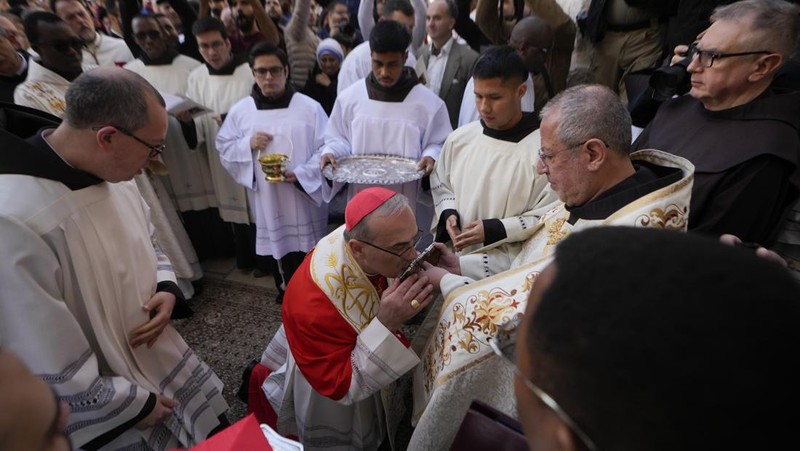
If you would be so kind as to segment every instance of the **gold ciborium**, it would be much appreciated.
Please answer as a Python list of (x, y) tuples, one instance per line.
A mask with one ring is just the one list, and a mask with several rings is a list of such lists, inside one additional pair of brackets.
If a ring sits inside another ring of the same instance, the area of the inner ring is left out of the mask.
[[(257, 158), (265, 175), (265, 179), (269, 182), (277, 183), (285, 180), (284, 175), (292, 156), (294, 148), (292, 140), (287, 136), (289, 144), (289, 153), (275, 152), (267, 153), (262, 155), (260, 149)], [(276, 137), (281, 135), (273, 135), (273, 139), (268, 146), (274, 145)]]

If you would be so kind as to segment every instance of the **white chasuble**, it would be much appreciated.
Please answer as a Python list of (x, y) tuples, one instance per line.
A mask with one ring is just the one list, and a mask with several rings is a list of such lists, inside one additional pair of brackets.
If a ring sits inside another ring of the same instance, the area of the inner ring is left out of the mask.
[(178, 446), (191, 446), (204, 439), (211, 430), (219, 425), (217, 417), (228, 408), (221, 395), (222, 384), (210, 368), (195, 355), (172, 326), (167, 326), (152, 347), (131, 348), (128, 342), (131, 331), (149, 320), (149, 314), (141, 308), (155, 292), (157, 281), (174, 280), (169, 263), (154, 246), (147, 208), (133, 182), (102, 183), (72, 192), (59, 182), (23, 175), (4, 175), (0, 181), (0, 234), (3, 238), (0, 250), (9, 263), (0, 267), (0, 342), (20, 355), (33, 372), (48, 382), (71, 409), (67, 431), (77, 448), (136, 417), (151, 393), (160, 393), (179, 402), (172, 415), (156, 427), (142, 430), (131, 427), (105, 445), (103, 449), (130, 447), (161, 450)]
[(562, 203), (544, 215), (537, 230), (524, 245), (511, 269), (491, 277), (462, 286), (446, 294), (436, 325), (421, 355), (421, 363), (414, 372), (414, 407), (412, 419), (416, 426), (408, 449), (447, 449), (452, 441), (462, 418), (473, 399), (479, 399), (512, 416), (517, 416), (513, 385), (513, 370), (494, 355), (488, 341), (501, 329), (513, 329), (526, 307), (529, 293), (537, 276), (551, 261), (556, 245), (571, 233), (593, 227), (610, 226), (655, 227), (684, 232), (687, 226), (694, 167), (685, 159), (655, 150), (644, 150), (631, 154), (632, 161), (642, 161), (668, 168), (680, 168), (680, 179), (628, 203), (605, 219), (593, 220), (578, 219), (574, 225), (567, 222), (570, 215)]
[(203, 147), (206, 153), (220, 215), (224, 221), (242, 224), (250, 224), (245, 188), (236, 182), (221, 164), (219, 152), (216, 146), (216, 137), (220, 127), (214, 117), (226, 114), (234, 104), (249, 94), (254, 82), (249, 64), (245, 63), (238, 66), (232, 75), (211, 75), (206, 65), (197, 66), (189, 75), (187, 97), (212, 110), (214, 112), (195, 118), (198, 134), (198, 145)]
[[(452, 131), (447, 110), (443, 101), (422, 85), (415, 85), (402, 102), (384, 102), (370, 99), (367, 93), (366, 81), (362, 79), (340, 94), (335, 102), (325, 135), (323, 154), (333, 154), (337, 159), (354, 155), (384, 154), (400, 156), (417, 161), (426, 156), (437, 160), (446, 138)], [(428, 230), (433, 214), (432, 201), (429, 193), (423, 193), (418, 180), (400, 185), (381, 185), (406, 195), (417, 218), (417, 223), (422, 230)], [(344, 185), (334, 181), (332, 190), (325, 184), (325, 198), (328, 202)], [(357, 192), (372, 185), (349, 184), (348, 200)]]
[[(300, 93), (294, 93), (287, 108), (259, 110), (250, 96), (236, 103), (230, 110), (216, 138), (216, 146), (219, 151), (222, 165), (237, 183), (251, 191), (252, 198), (251, 206), (257, 227), (256, 250), (257, 255), (271, 255), (278, 260), (291, 251), (307, 252), (325, 235), (327, 224), (327, 205), (322, 198), (323, 177), (319, 169), (319, 150), (323, 142), (323, 134), (327, 121), (327, 116), (321, 106), (314, 100)], [(283, 153), (292, 156), (287, 168), (294, 172), (302, 189), (292, 183), (282, 182), (267, 182), (257, 159), (259, 154), (251, 150), (250, 139), (255, 132), (263, 132), (274, 136), (263, 153)]]

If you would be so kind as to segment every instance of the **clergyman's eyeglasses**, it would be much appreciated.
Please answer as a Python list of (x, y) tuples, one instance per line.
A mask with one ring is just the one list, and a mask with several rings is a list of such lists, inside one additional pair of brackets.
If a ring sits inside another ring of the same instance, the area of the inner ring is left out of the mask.
[(363, 240), (357, 240), (369, 246), (400, 258), (400, 259), (409, 261), (411, 261), (403, 256), (407, 255), (409, 251), (416, 250), (418, 246), (424, 235), (423, 230), (419, 230), (415, 236), (408, 244), (404, 249), (398, 252), (395, 252), (384, 248)]
[(727, 53), (699, 50), (696, 42), (691, 45), (687, 56), (693, 59), (695, 55), (698, 57), (698, 61), (702, 67), (708, 68), (712, 67), (715, 60), (732, 57), (753, 55), (768, 54), (775, 53), (766, 50), (743, 52)]

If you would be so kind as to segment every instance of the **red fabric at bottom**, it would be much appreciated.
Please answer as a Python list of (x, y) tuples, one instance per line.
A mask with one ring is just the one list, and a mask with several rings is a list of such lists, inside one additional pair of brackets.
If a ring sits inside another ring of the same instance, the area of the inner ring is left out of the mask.
[(256, 364), (253, 368), (249, 381), (248, 394), (247, 412), (254, 414), (259, 423), (266, 424), (272, 428), (277, 430), (277, 415), (268, 401), (261, 387), (266, 378), (271, 374), (271, 370), (260, 364)]

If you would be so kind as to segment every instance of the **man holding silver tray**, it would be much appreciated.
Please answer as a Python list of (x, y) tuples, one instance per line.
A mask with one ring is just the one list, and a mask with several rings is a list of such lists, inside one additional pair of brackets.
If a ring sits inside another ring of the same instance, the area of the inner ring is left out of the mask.
[[(431, 173), (446, 138), (452, 130), (445, 103), (420, 83), (413, 69), (404, 67), (410, 36), (405, 27), (395, 21), (380, 21), (370, 35), (372, 72), (368, 77), (344, 90), (336, 100), (325, 135), (325, 144), (322, 150), (321, 167), (331, 164), (335, 170), (338, 159), (379, 153), (417, 161), (417, 169), (426, 176)], [(433, 211), (430, 195), (421, 193), (418, 176), (403, 184), (389, 184), (377, 173), (371, 183), (351, 182), (348, 198), (369, 185), (384, 185), (408, 197), (420, 229), (429, 230)], [(328, 202), (345, 184), (334, 180), (332, 187), (323, 186), (325, 198)]]

